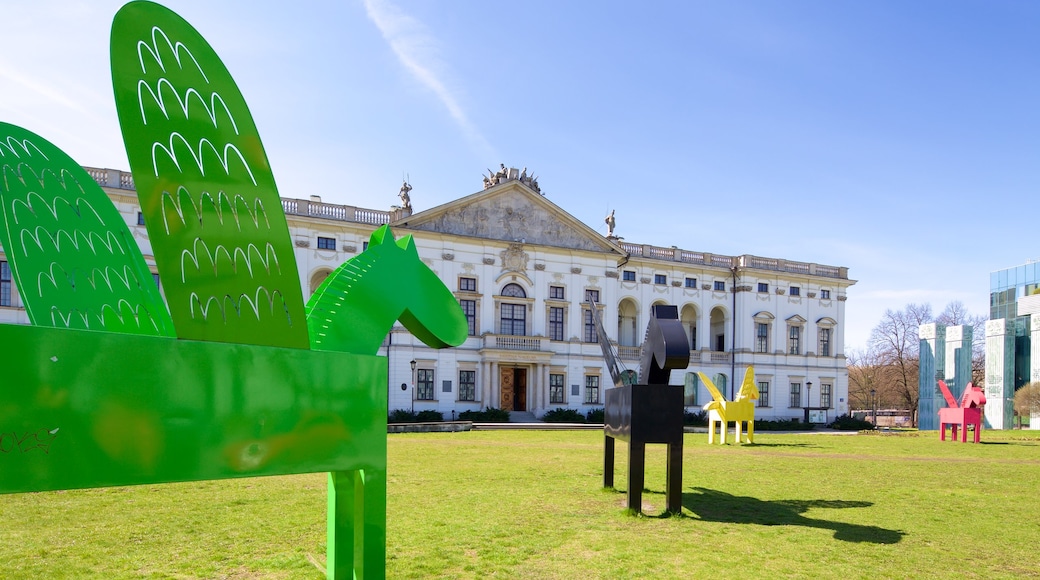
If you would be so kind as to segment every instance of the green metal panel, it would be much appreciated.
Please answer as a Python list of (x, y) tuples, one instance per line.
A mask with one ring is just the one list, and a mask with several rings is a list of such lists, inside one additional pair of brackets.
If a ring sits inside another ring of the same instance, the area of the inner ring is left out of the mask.
[(326, 278), (308, 301), (307, 316), (312, 348), (374, 355), (395, 321), (400, 320), (409, 331), (429, 346), (440, 348), (461, 345), (467, 337), (468, 327), (465, 316), (453, 294), (420, 259), (411, 235), (395, 241), (389, 226), (382, 226), (373, 233), (367, 250), (342, 265)]
[(326, 352), (0, 324), (0, 340), (7, 360), (0, 404), (0, 493), (5, 493), (360, 469), (386, 472), (386, 358)]
[(275, 181), (256, 128), (243, 96), (216, 53), (193, 27), (173, 12), (155, 3), (139, 1), (127, 4), (115, 15), (111, 37), (111, 66), (116, 105), (123, 137), (156, 260), (178, 337), (191, 339), (308, 348), (302, 296), (293, 249)]
[(58, 148), (40, 136), (16, 126), (0, 122), (0, 240), (30, 320), (34, 325), (165, 336), (173, 336), (173, 324), (144, 258), (123, 218), (105, 193), (84, 169)]

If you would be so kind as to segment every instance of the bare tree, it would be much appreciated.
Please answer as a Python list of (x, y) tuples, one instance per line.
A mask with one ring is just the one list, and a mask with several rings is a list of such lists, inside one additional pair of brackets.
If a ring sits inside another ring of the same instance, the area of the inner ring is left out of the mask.
[(1031, 417), (1035, 414), (1040, 414), (1040, 382), (1033, 382), (1023, 386), (1015, 392), (1014, 403), (1014, 412), (1021, 417)]
[(919, 325), (933, 321), (930, 304), (909, 304), (901, 311), (886, 310), (879, 324), (873, 329), (867, 347), (876, 351), (880, 363), (888, 369), (884, 376), (887, 388), (901, 405), (909, 410), (913, 425), (917, 425), (917, 415), (919, 399), (918, 379), (919, 361)]
[(984, 386), (985, 378), (985, 324), (988, 319), (986, 315), (972, 315), (961, 301), (955, 301), (948, 304), (940, 314), (936, 317), (935, 322), (948, 326), (969, 325), (973, 327), (972, 353), (971, 357), (972, 369), (972, 383), (978, 386)]

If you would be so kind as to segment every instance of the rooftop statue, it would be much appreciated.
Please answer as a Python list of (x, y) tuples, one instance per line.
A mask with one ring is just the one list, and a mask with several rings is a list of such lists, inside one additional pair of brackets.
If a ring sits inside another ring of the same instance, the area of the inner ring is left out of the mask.
[(482, 175), (483, 189), (485, 190), (505, 182), (512, 181), (519, 181), (537, 192), (542, 193), (538, 184), (537, 177), (529, 176), (525, 166), (521, 172), (514, 168), (507, 168), (504, 163), (500, 163), (500, 167), (496, 172), (488, 168), (488, 175)]

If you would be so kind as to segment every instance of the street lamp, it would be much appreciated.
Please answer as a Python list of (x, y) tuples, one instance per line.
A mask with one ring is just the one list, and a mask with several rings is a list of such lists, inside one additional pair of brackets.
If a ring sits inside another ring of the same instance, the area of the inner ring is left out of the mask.
[(410, 399), (411, 399), (411, 412), (414, 413), (415, 390), (414, 391), (415, 381), (415, 373), (417, 362), (413, 359), (409, 362), (411, 370), (411, 379), (412, 391)]
[(876, 408), (876, 390), (871, 388), (870, 393), (870, 401), (872, 413), (872, 421), (876, 430), (877, 427)]
[(811, 409), (811, 392), (812, 384), (811, 380), (806, 382), (807, 396), (807, 407)]

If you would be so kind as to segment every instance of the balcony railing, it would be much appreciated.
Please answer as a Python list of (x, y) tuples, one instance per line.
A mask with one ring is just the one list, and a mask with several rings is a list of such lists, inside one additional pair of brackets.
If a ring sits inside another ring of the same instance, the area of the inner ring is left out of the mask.
[(519, 336), (510, 335), (485, 335), (484, 348), (523, 351), (549, 351), (548, 345), (549, 339), (545, 337)]
[(724, 352), (710, 352), (710, 363), (729, 363), (731, 354)]
[(698, 264), (729, 269), (734, 267), (785, 272), (843, 279), (848, 279), (848, 268), (770, 258), (765, 258), (751, 255), (731, 256), (684, 250), (676, 247), (668, 248), (650, 245), (618, 242), (622, 249), (633, 256), (693, 264)]
[(618, 346), (618, 357), (624, 360), (638, 361), (640, 358), (642, 347), (640, 346)]

